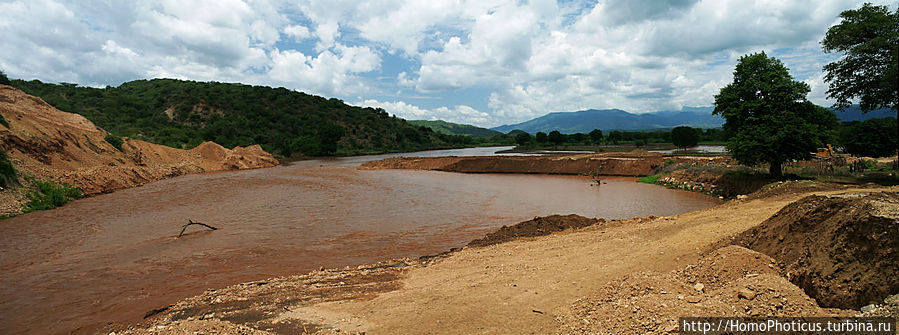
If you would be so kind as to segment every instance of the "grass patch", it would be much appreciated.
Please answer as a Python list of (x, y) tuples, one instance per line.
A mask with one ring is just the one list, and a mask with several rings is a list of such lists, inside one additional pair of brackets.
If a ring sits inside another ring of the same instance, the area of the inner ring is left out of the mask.
[(8, 128), (10, 127), (9, 124), (1, 114), (0, 117), (0, 125), (2, 125)]
[(36, 188), (32, 189), (29, 201), (24, 205), (23, 212), (27, 213), (39, 210), (52, 209), (61, 206), (69, 201), (82, 197), (83, 193), (80, 188), (74, 187), (64, 184), (60, 184), (50, 181), (40, 181), (32, 178), (31, 180)]
[(656, 174), (652, 175), (640, 178), (636, 181), (638, 182), (650, 184), (655, 184), (657, 181), (661, 176), (661, 174)]

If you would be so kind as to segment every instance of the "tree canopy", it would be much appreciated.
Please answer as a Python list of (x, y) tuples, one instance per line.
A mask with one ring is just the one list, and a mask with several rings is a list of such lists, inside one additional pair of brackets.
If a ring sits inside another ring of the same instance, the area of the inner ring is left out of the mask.
[(899, 70), (899, 9), (891, 13), (887, 6), (875, 6), (866, 2), (860, 9), (846, 10), (840, 14), (841, 22), (829, 28), (821, 44), (825, 52), (838, 52), (844, 54), (840, 59), (824, 66), (825, 73), (825, 81), (829, 83), (828, 97), (836, 100), (835, 107), (842, 109), (850, 105), (857, 99), (862, 110), (867, 111), (885, 107), (894, 109), (897, 113), (897, 122), (899, 122)]
[(549, 133), (547, 138), (549, 142), (553, 143), (554, 145), (558, 145), (564, 142), (565, 140), (565, 136), (558, 131), (554, 130)]
[(588, 134), (590, 138), (592, 143), (597, 144), (599, 144), (603, 139), (603, 132), (598, 129), (594, 129)]
[(682, 148), (693, 147), (697, 145), (700, 139), (700, 131), (701, 130), (686, 126), (680, 126), (672, 129), (671, 134), (671, 140), (674, 145)]
[(782, 178), (782, 163), (794, 159), (805, 159), (833, 135), (833, 130), (837, 125), (837, 117), (831, 110), (812, 104), (805, 98), (811, 89), (808, 84), (794, 80), (782, 62), (762, 52), (741, 57), (736, 65), (733, 82), (722, 88), (716, 96), (714, 113), (722, 115), (725, 119), (724, 129), (731, 137), (726, 146), (733, 157), (744, 164), (751, 165), (767, 162), (770, 166), (769, 171), (773, 178)]
[(525, 132), (523, 132), (516, 135), (515, 138), (516, 143), (520, 146), (523, 146), (531, 142), (531, 138), (532, 138), (530, 134)]

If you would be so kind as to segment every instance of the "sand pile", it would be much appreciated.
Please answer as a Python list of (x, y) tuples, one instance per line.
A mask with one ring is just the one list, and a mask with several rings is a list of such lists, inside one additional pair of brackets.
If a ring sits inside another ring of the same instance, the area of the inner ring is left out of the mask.
[(899, 291), (899, 192), (880, 192), (868, 194), (851, 194), (828, 196), (808, 196), (787, 206), (757, 227), (735, 237), (735, 243), (771, 256), (784, 268), (784, 275), (824, 306), (846, 308), (856, 308), (881, 301), (886, 297)]

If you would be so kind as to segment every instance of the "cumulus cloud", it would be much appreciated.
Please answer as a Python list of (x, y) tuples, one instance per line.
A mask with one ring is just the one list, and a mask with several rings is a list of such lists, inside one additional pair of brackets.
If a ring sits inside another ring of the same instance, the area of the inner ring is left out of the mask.
[[(820, 67), (839, 56), (822, 54), (818, 43), (829, 26), (837, 22), (839, 11), (860, 6), (859, 0), (836, 0), (809, 4), (803, 1), (601, 0), (597, 1), (413, 0), (237, 0), (105, 2), (101, 1), (31, 0), (0, 2), (0, 26), (6, 34), (0, 41), (0, 66), (13, 77), (103, 86), (146, 77), (169, 77), (198, 80), (234, 81), (285, 87), (383, 106), (401, 116), (423, 116), (484, 125), (520, 122), (549, 112), (596, 108), (618, 108), (641, 112), (711, 104), (715, 93), (730, 81), (736, 59), (745, 54), (763, 50), (783, 60), (797, 80), (804, 80), (812, 86), (811, 100), (828, 105)], [(447, 102), (447, 107), (423, 109), (400, 100), (384, 102), (370, 99), (409, 89)], [(467, 98), (461, 103), (457, 92), (478, 92), (478, 101)]]
[(494, 121), (488, 113), (480, 111), (466, 105), (458, 105), (451, 107), (440, 107), (432, 109), (426, 109), (401, 101), (395, 101), (391, 102), (369, 99), (356, 103), (361, 106), (366, 107), (382, 108), (389, 113), (408, 120), (441, 120), (458, 123), (469, 124), (484, 126), (489, 122)]
[[(278, 10), (283, 9), (266, 0), (245, 1), (235, 0), (133, 2), (69, 2), (49, 0), (0, 2), (0, 24), (6, 33), (0, 44), (0, 66), (13, 77), (51, 81), (63, 81), (95, 86), (114, 85), (129, 80), (159, 77), (199, 80), (234, 81), (289, 87), (323, 95), (338, 96), (363, 93), (365, 81), (356, 76), (360, 73), (376, 70), (380, 65), (380, 58), (374, 50), (365, 46), (350, 46), (334, 41), (339, 37), (337, 21), (320, 25), (312, 32), (305, 26), (289, 20)], [(282, 36), (298, 41), (314, 37), (320, 39), (320, 49), (303, 52), (292, 50), (280, 50), (276, 45)]]

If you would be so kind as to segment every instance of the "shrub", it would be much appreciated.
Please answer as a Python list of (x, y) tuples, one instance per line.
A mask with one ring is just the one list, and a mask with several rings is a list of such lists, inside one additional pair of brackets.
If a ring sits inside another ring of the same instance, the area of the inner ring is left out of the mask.
[(58, 184), (51, 181), (42, 181), (31, 179), (37, 188), (32, 191), (31, 198), (24, 206), (23, 211), (26, 213), (38, 210), (52, 209), (60, 206), (83, 195), (82, 191), (78, 188), (69, 186), (65, 184)]
[(2, 125), (8, 128), (10, 127), (9, 124), (1, 114), (0, 117), (0, 125)]
[(16, 171), (12, 163), (9, 161), (5, 151), (0, 150), (0, 187), (5, 188), (17, 183), (17, 176)]
[(122, 150), (123, 141), (121, 137), (116, 136), (112, 134), (107, 134), (104, 139), (110, 144), (114, 147), (120, 151)]

